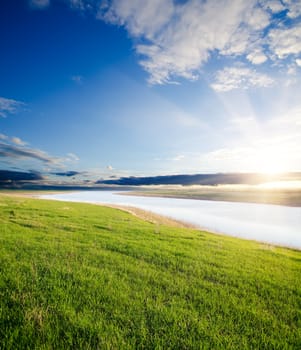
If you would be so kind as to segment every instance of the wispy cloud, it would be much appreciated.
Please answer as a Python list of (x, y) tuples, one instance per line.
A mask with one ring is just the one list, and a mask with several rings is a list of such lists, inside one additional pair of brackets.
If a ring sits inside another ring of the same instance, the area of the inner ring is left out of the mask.
[(24, 146), (27, 144), (26, 142), (17, 137), (13, 137), (11, 138), (11, 142), (12, 142), (17, 145)]
[(7, 135), (1, 134), (0, 135), (0, 140), (7, 140), (9, 137)]
[(30, 4), (33, 8), (42, 9), (47, 8), (50, 4), (50, 0), (30, 0)]
[(22, 146), (24, 146), (28, 143), (24, 141), (18, 137), (10, 137), (4, 134), (0, 134), (0, 140), (3, 140), (7, 142)]
[(267, 75), (245, 67), (228, 67), (216, 73), (215, 81), (211, 86), (214, 90), (223, 92), (228, 91), (239, 88), (242, 89), (247, 89), (253, 87), (267, 87), (273, 85), (273, 79), (268, 76)]
[(82, 84), (83, 82), (83, 77), (80, 75), (75, 75), (71, 77), (71, 80), (76, 83), (78, 84)]
[(72, 8), (77, 9), (84, 11), (85, 10), (89, 10), (94, 9), (95, 5), (98, 6), (101, 1), (89, 0), (69, 0), (69, 3)]
[(42, 151), (38, 149), (26, 148), (20, 147), (16, 145), (12, 145), (4, 143), (0, 143), (0, 157), (8, 158), (23, 159), (33, 159), (41, 161), (44, 163), (50, 164), (54, 164), (59, 163), (60, 159), (61, 158), (53, 157), (49, 156), (47, 153)]
[(76, 154), (72, 153), (67, 153), (66, 157), (65, 158), (66, 161), (71, 162), (78, 162), (80, 159)]
[(16, 113), (21, 106), (25, 104), (24, 103), (13, 99), (3, 98), (5, 97), (0, 97), (0, 117), (4, 117), (5, 118), (8, 114), (12, 114)]

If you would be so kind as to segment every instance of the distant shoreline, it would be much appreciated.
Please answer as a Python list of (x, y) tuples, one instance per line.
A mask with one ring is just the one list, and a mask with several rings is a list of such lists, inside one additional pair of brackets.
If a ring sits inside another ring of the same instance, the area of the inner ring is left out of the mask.
[(291, 207), (301, 207), (301, 189), (238, 189), (210, 188), (193, 189), (186, 188), (170, 189), (156, 189), (135, 191), (127, 192), (126, 194), (121, 192), (121, 195), (170, 198), (187, 199), (200, 200), (219, 201), (234, 202), (251, 203), (275, 205), (279, 205)]

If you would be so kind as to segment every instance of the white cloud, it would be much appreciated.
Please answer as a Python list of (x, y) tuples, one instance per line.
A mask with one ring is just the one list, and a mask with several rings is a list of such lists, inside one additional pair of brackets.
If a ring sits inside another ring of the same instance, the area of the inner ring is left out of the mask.
[(23, 105), (24, 105), (24, 103), (12, 99), (8, 99), (3, 97), (0, 97), (0, 117), (6, 117), (8, 113), (9, 114), (16, 113), (19, 107)]
[[(245, 58), (252, 64), (256, 65), (266, 62), (270, 57), (273, 61), (285, 59), (288, 55), (300, 53), (301, 45), (299, 25), (285, 20), (299, 17), (301, 13), (301, 0), (209, 0), (190, 0), (184, 1), (164, 0), (67, 0), (72, 8), (95, 13), (96, 17), (109, 23), (124, 27), (133, 39), (135, 48), (140, 57), (139, 63), (149, 75), (148, 81), (152, 84), (174, 83), (176, 78), (183, 78), (193, 80), (198, 79), (202, 68), (211, 58), (224, 56), (232, 58)], [(283, 21), (273, 15), (285, 10)], [(47, 0), (34, 0), (43, 2)]]
[(258, 7), (256, 7), (252, 9), (251, 14), (250, 12), (246, 18), (246, 23), (254, 29), (256, 30), (260, 30), (263, 29), (269, 25), (270, 21), (270, 17), (268, 13), (262, 9)]
[(48, 7), (50, 4), (50, 0), (31, 0), (30, 3), (31, 6), (35, 8), (42, 9)]
[(294, 27), (286, 29), (274, 29), (270, 31), (268, 35), (269, 43), (270, 50), (276, 54), (279, 59), (285, 58), (289, 55), (293, 54), (297, 54), (301, 52), (301, 23), (300, 23)]
[(300, 68), (301, 66), (301, 59), (296, 59), (296, 63)]
[(259, 49), (255, 49), (255, 50), (250, 52), (247, 56), (247, 58), (251, 63), (255, 64), (255, 65), (264, 63), (267, 59), (267, 56)]
[(0, 140), (6, 141), (6, 142), (14, 144), (21, 146), (23, 146), (27, 145), (27, 142), (26, 142), (22, 140), (18, 137), (10, 137), (4, 134), (0, 134)]
[[(301, 24), (299, 20), (301, 13), (301, 0), (295, 0), (201, 0), (189, 0), (183, 1), (165, 0), (66, 0), (72, 8), (93, 13), (96, 17), (109, 23), (124, 27), (134, 42), (135, 49), (139, 56), (139, 63), (149, 75), (148, 81), (152, 84), (174, 83), (179, 78), (194, 80), (198, 79), (204, 66), (211, 58), (222, 57), (237, 59), (239, 57), (246, 59), (253, 65), (258, 65), (270, 60), (274, 61), (286, 59), (289, 55), (295, 55), (301, 52)], [(39, 7), (49, 6), (50, 0), (31, 0)], [(284, 10), (282, 21), (274, 15)], [(73, 76), (73, 81), (81, 82), (81, 76)]]
[(17, 145), (24, 146), (27, 144), (26, 142), (17, 137), (13, 137), (9, 140), (11, 140), (11, 142)]
[(98, 13), (98, 17), (112, 23), (114, 23), (125, 26), (131, 35), (136, 36), (143, 36), (151, 40), (154, 39), (155, 34), (162, 29), (162, 27), (168, 23), (173, 15), (175, 10), (173, 0), (154, 0), (150, 1), (132, 0), (113, 0), (105, 6), (103, 5)]
[(72, 153), (67, 153), (67, 157), (64, 159), (68, 162), (78, 162), (80, 159), (76, 154)]
[(235, 55), (245, 53), (256, 36), (257, 31), (269, 25), (269, 15), (259, 7), (255, 7), (257, 1), (229, 0), (213, 0), (205, 2), (197, 0), (191, 0), (184, 3), (178, 4), (170, 0), (143, 1), (139, 0), (114, 0), (108, 2), (107, 8), (102, 10), (100, 17), (110, 22), (125, 26), (130, 35), (138, 39), (147, 39), (148, 42), (138, 40), (136, 47), (137, 52), (144, 58), (139, 62), (150, 75), (149, 82), (161, 84), (172, 81), (175, 76), (191, 79), (198, 77), (200, 67), (205, 64), (215, 49), (224, 55)]
[(273, 13), (278, 13), (284, 10), (285, 8), (282, 3), (278, 0), (262, 0), (261, 3), (262, 7), (269, 10)]
[[(177, 3), (171, 0), (155, 0), (151, 1), (131, 0), (110, 0), (99, 10), (98, 17), (112, 23), (124, 26), (131, 36), (135, 38), (135, 48), (142, 58), (139, 63), (149, 74), (149, 82), (153, 84), (160, 84), (172, 82), (174, 78), (179, 77), (193, 80), (198, 78), (202, 66), (216, 53), (223, 56), (245, 56), (252, 64), (257, 65), (267, 61), (268, 56), (276, 57), (281, 60), (290, 54), (295, 54), (301, 52), (301, 29), (297, 25), (290, 28), (283, 27), (276, 21), (274, 27), (268, 28), (273, 20), (271, 13), (276, 13), (286, 9), (288, 13), (296, 15), (300, 5), (295, 1), (287, 0), (284, 6), (279, 0), (261, 1), (252, 0), (248, 1), (238, 0), (213, 0), (209, 1), (189, 0), (183, 3)], [(266, 27), (268, 34), (267, 40), (263, 31)]]
[(256, 71), (248, 68), (242, 67), (229, 67), (217, 72), (215, 82), (210, 86), (215, 90), (220, 92), (224, 92), (239, 88), (242, 89), (247, 89), (253, 87), (267, 87), (272, 85), (274, 80), (265, 74), (259, 73)]

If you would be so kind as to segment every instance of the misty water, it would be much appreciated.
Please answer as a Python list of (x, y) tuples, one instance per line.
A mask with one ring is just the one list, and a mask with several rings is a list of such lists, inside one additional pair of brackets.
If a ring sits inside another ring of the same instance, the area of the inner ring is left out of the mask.
[(275, 205), (214, 201), (182, 199), (151, 197), (127, 196), (126, 193), (120, 194), (110, 191), (79, 191), (81, 192), (65, 193), (41, 196), (42, 198), (68, 201), (119, 205), (136, 207), (142, 209), (188, 223), (203, 229), (233, 236), (301, 249), (301, 207), (290, 207)]

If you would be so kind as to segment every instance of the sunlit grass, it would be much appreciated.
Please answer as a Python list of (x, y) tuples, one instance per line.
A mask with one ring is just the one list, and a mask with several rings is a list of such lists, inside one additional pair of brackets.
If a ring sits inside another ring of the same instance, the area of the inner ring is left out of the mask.
[(120, 210), (92, 205), (27, 199), (2, 196), (0, 200), (0, 349), (218, 349), (300, 349), (301, 339), (301, 252), (207, 233), (190, 229), (153, 225)]

